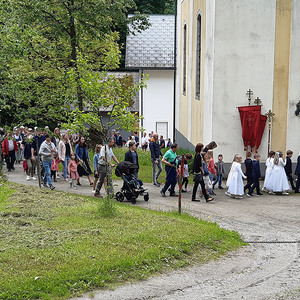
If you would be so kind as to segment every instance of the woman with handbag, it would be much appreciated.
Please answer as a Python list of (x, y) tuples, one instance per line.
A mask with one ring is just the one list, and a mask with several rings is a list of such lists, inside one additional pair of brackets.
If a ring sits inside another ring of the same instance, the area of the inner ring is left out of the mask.
[(201, 153), (203, 150), (203, 145), (202, 143), (198, 143), (195, 148), (195, 154), (193, 168), (194, 179), (194, 184), (192, 197), (192, 201), (200, 202), (200, 200), (196, 199), (196, 194), (199, 184), (200, 184), (202, 191), (203, 194), (206, 200), (206, 202), (209, 202), (213, 200), (213, 198), (208, 196), (208, 195), (205, 189), (205, 184), (203, 178), (204, 171), (203, 170), (203, 163), (201, 155)]
[[(87, 176), (88, 179), (91, 186), (93, 185), (93, 182), (90, 175), (92, 174), (92, 172), (90, 166), (90, 159), (89, 157), (87, 145), (83, 136), (81, 136), (79, 142), (76, 146), (75, 149), (75, 153), (79, 161), (78, 169), (79, 177), (86, 176)], [(81, 186), (79, 179), (77, 179), (77, 185)]]

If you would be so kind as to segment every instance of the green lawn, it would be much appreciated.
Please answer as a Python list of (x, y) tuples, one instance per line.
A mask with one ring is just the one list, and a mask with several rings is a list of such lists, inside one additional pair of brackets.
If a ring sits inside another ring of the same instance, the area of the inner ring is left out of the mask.
[[(151, 156), (150, 151), (145, 151), (138, 149), (137, 151), (139, 159), (140, 170), (139, 171), (139, 179), (146, 183), (151, 183), (152, 181), (152, 169)], [(128, 148), (114, 148), (114, 153), (120, 162), (124, 160), (125, 154), (128, 150)], [(177, 152), (178, 156), (179, 155), (190, 152), (188, 150), (180, 149)], [(160, 176), (160, 180), (164, 182), (165, 175), (165, 174), (164, 170)], [(91, 161), (95, 153), (91, 152), (90, 152)], [(168, 149), (163, 149), (162, 151), (163, 155)], [(117, 178), (114, 174), (113, 178), (115, 179)], [(164, 164), (163, 167), (164, 169)]]
[[(138, 149), (137, 151), (139, 159), (140, 170), (139, 171), (139, 179), (140, 179), (145, 183), (151, 183), (152, 181), (152, 169), (151, 156), (150, 151), (145, 151)], [(114, 153), (120, 162), (124, 161), (125, 155), (125, 153), (129, 150), (126, 147), (118, 148), (117, 147), (113, 149)], [(89, 154), (91, 161), (91, 167), (92, 171), (94, 170), (93, 165), (93, 159), (95, 152), (91, 149), (89, 150)], [(179, 149), (177, 152), (178, 156), (186, 153), (191, 153), (190, 151), (183, 149)], [(165, 176), (165, 172), (163, 171), (160, 176), (160, 181), (164, 182)], [(59, 171), (63, 171), (63, 167), (62, 164), (59, 164)], [(163, 155), (168, 149), (163, 149), (162, 151)], [(113, 171), (113, 179), (117, 179), (117, 178)], [(190, 161), (189, 165), (192, 166), (193, 161)], [(163, 167), (164, 169), (164, 164)]]
[(99, 199), (46, 190), (42, 190), (32, 187), (9, 184), (10, 190), (4, 186), (0, 187), (0, 299), (58, 299), (70, 297), (81, 292), (122, 283), (127, 280), (135, 280), (142, 279), (156, 272), (172, 267), (181, 267), (196, 261), (201, 263), (218, 257), (228, 251), (236, 249), (243, 244), (238, 234), (219, 228), (216, 224), (202, 221), (185, 214), (154, 212), (116, 202), (117, 216), (109, 218), (102, 218), (99, 212)]

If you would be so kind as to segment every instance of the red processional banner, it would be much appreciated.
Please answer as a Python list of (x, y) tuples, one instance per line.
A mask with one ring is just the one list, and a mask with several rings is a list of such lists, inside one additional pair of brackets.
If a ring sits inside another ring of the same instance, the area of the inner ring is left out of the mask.
[(262, 137), (265, 127), (267, 119), (267, 117), (263, 115), (260, 115), (260, 121), (257, 133), (256, 134), (256, 138), (255, 151), (256, 153), (258, 148), (259, 148), (261, 141)]
[(264, 130), (266, 121), (266, 117), (261, 115), (261, 108), (261, 105), (251, 106), (238, 107), (239, 110), (242, 128), (242, 136), (244, 143), (244, 147), (246, 151), (248, 146), (252, 148), (255, 147), (255, 152), (259, 148), (262, 137)]

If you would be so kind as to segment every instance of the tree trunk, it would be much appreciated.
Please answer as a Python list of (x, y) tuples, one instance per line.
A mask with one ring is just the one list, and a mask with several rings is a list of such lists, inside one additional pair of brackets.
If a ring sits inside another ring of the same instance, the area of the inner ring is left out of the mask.
[(72, 0), (70, 2), (69, 12), (70, 18), (70, 33), (71, 53), (71, 64), (75, 71), (75, 77), (77, 94), (78, 102), (78, 107), (80, 111), (83, 111), (83, 93), (80, 82), (80, 76), (77, 63), (77, 53), (78, 49), (77, 36), (75, 25), (75, 22), (73, 14), (74, 1)]

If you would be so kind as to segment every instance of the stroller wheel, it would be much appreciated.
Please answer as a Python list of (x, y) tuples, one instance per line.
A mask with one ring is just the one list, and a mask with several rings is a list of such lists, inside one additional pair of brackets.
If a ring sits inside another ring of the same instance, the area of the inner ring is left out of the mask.
[(144, 200), (147, 201), (149, 200), (149, 194), (148, 193), (144, 195)]
[(117, 192), (116, 195), (116, 200), (119, 202), (123, 202), (124, 198), (124, 196), (122, 192)]
[(132, 204), (136, 204), (136, 198), (132, 198), (131, 200)]

